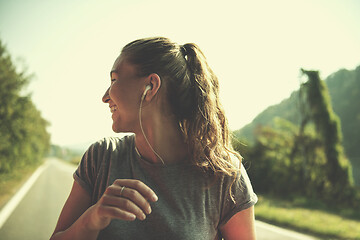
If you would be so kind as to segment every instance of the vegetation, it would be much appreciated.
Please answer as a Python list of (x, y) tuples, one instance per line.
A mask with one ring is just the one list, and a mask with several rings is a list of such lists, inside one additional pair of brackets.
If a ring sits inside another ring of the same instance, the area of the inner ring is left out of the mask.
[[(360, 186), (360, 148), (357, 146), (360, 141), (360, 110), (359, 106), (360, 98), (360, 65), (352, 71), (343, 69), (328, 76), (325, 82), (328, 88), (329, 96), (326, 97), (333, 109), (333, 111), (341, 121), (333, 119), (333, 124), (337, 125), (340, 124), (337, 128), (341, 128), (340, 139), (344, 148), (344, 151), (352, 166), (352, 173), (355, 185)], [(252, 122), (241, 129), (234, 132), (237, 138), (250, 144), (254, 144), (257, 130), (263, 126), (272, 127), (274, 123), (273, 118), (278, 117), (283, 118), (297, 126), (301, 126), (301, 103), (298, 91), (292, 93), (290, 97), (275, 105), (268, 108), (258, 115)]]
[(4, 208), (3, 207), (8, 201), (20, 188), (25, 182), (33, 173), (36, 170), (37, 166), (35, 165), (28, 165), (30, 166), (25, 166), (21, 168), (15, 169), (14, 169), (10, 172), (2, 172), (0, 175), (0, 209)]
[[(258, 116), (251, 125), (236, 133), (240, 137), (252, 127), (253, 135), (252, 139), (242, 137), (242, 141), (235, 137), (233, 143), (234, 148), (244, 156), (244, 164), (252, 181), (255, 191), (261, 194), (256, 210), (256, 217), (261, 220), (307, 232), (318, 236), (345, 239), (360, 239), (360, 232), (354, 229), (360, 229), (360, 191), (354, 186), (351, 171), (351, 165), (345, 155), (342, 143), (342, 135), (341, 126), (347, 126), (346, 122), (341, 125), (340, 120), (332, 109), (330, 97), (325, 82), (320, 80), (318, 71), (303, 71), (309, 80), (302, 84), (298, 92), (292, 94), (290, 98), (275, 106), (269, 108)], [(355, 119), (346, 119), (352, 121), (352, 126), (356, 126)], [(359, 114), (360, 109), (352, 109)]]
[[(320, 80), (318, 71), (308, 71), (302, 70), (309, 78), (308, 82), (304, 83), (300, 89), (300, 91), (305, 90), (305, 96), (304, 111), (302, 114), (303, 118), (301, 123), (299, 137), (301, 138), (305, 127), (308, 122), (312, 121), (322, 144), (323, 151), (325, 156), (326, 162), (322, 167), (325, 175), (321, 176), (324, 179), (326, 179), (317, 191), (329, 198), (328, 201), (333, 201), (338, 200), (339, 203), (345, 198), (349, 198), (353, 183), (351, 168), (351, 165), (344, 154), (342, 143), (342, 137), (339, 117), (333, 112), (327, 88), (325, 84)], [(295, 151), (301, 149), (302, 141), (297, 140), (294, 149)], [(307, 182), (311, 184), (312, 180)]]
[[(257, 126), (255, 133), (256, 140), (243, 155), (246, 159), (250, 159), (252, 166), (248, 170), (256, 191), (267, 193), (283, 196), (290, 194), (320, 199), (329, 204), (346, 203), (359, 208), (359, 202), (356, 196), (356, 191), (352, 183), (351, 166), (344, 154), (341, 142), (341, 132), (339, 120), (332, 110), (326, 86), (320, 79), (318, 73), (314, 71), (303, 71), (310, 79), (301, 86), (300, 92), (302, 109), (300, 127), (287, 120), (280, 118), (274, 118), (271, 126)], [(242, 146), (234, 142), (234, 148), (242, 153)]]
[(304, 198), (286, 199), (281, 199), (268, 196), (259, 196), (259, 201), (255, 208), (256, 219), (266, 221), (273, 224), (293, 229), (300, 232), (316, 236), (323, 239), (360, 239), (360, 214), (353, 211), (353, 209), (345, 208), (328, 208), (320, 202)]
[(29, 82), (31, 78), (24, 70), (18, 71), (12, 61), (3, 44), (0, 39), (0, 130), (0, 174), (10, 173), (16, 169), (20, 169), (32, 165), (37, 165), (41, 163), (45, 154), (47, 153), (50, 145), (50, 136), (46, 129), (48, 124), (46, 120), (42, 118), (41, 114), (33, 103), (29, 94), (24, 94), (24, 88)]

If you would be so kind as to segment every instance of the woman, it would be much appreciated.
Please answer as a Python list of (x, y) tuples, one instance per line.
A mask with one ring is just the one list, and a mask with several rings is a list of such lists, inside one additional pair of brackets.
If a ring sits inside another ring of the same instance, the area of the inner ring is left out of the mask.
[(158, 37), (137, 40), (125, 46), (114, 64), (110, 74), (111, 84), (103, 98), (103, 102), (108, 104), (112, 115), (114, 132), (132, 132), (136, 134), (121, 138), (106, 138), (92, 145), (84, 155), (80, 164), (74, 175), (74, 185), (61, 213), (52, 239), (222, 239), (255, 239), (254, 222), (254, 205), (257, 199), (240, 159), (239, 155), (232, 151), (226, 117), (219, 101), (219, 92), (218, 79), (208, 65), (202, 51), (194, 44), (187, 44), (180, 46), (166, 38)]

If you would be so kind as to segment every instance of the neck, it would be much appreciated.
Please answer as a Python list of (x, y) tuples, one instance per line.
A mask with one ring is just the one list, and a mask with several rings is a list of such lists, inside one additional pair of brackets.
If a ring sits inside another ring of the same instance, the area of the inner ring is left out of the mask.
[[(139, 126), (139, 131), (136, 132), (135, 141), (136, 146), (141, 156), (145, 159), (151, 162), (156, 163), (162, 163), (164, 160), (164, 164), (182, 161), (188, 157), (188, 148), (183, 139), (181, 131), (176, 121), (174, 116), (165, 116), (161, 114), (156, 114), (152, 113), (150, 118), (146, 119), (142, 118), (142, 124), (144, 135)], [(145, 115), (150, 116), (149, 113)]]

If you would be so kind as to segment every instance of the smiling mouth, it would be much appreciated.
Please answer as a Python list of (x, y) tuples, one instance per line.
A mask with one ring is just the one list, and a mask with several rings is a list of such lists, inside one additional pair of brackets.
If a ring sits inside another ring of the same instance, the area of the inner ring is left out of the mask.
[(110, 107), (111, 114), (112, 113), (113, 113), (117, 110), (117, 106), (114, 106)]

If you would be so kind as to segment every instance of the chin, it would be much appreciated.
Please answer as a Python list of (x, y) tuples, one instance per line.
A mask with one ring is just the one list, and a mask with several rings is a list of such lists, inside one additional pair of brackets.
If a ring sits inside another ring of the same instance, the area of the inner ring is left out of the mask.
[(118, 133), (123, 132), (122, 129), (121, 129), (117, 126), (113, 125), (112, 128), (113, 132)]
[(132, 133), (135, 132), (131, 129), (123, 127), (118, 126), (120, 125), (114, 124), (113, 123), (112, 128), (113, 132), (118, 133)]
[(121, 131), (121, 129), (118, 124), (113, 123), (112, 126), (112, 128), (113, 132), (118, 133), (122, 132)]

